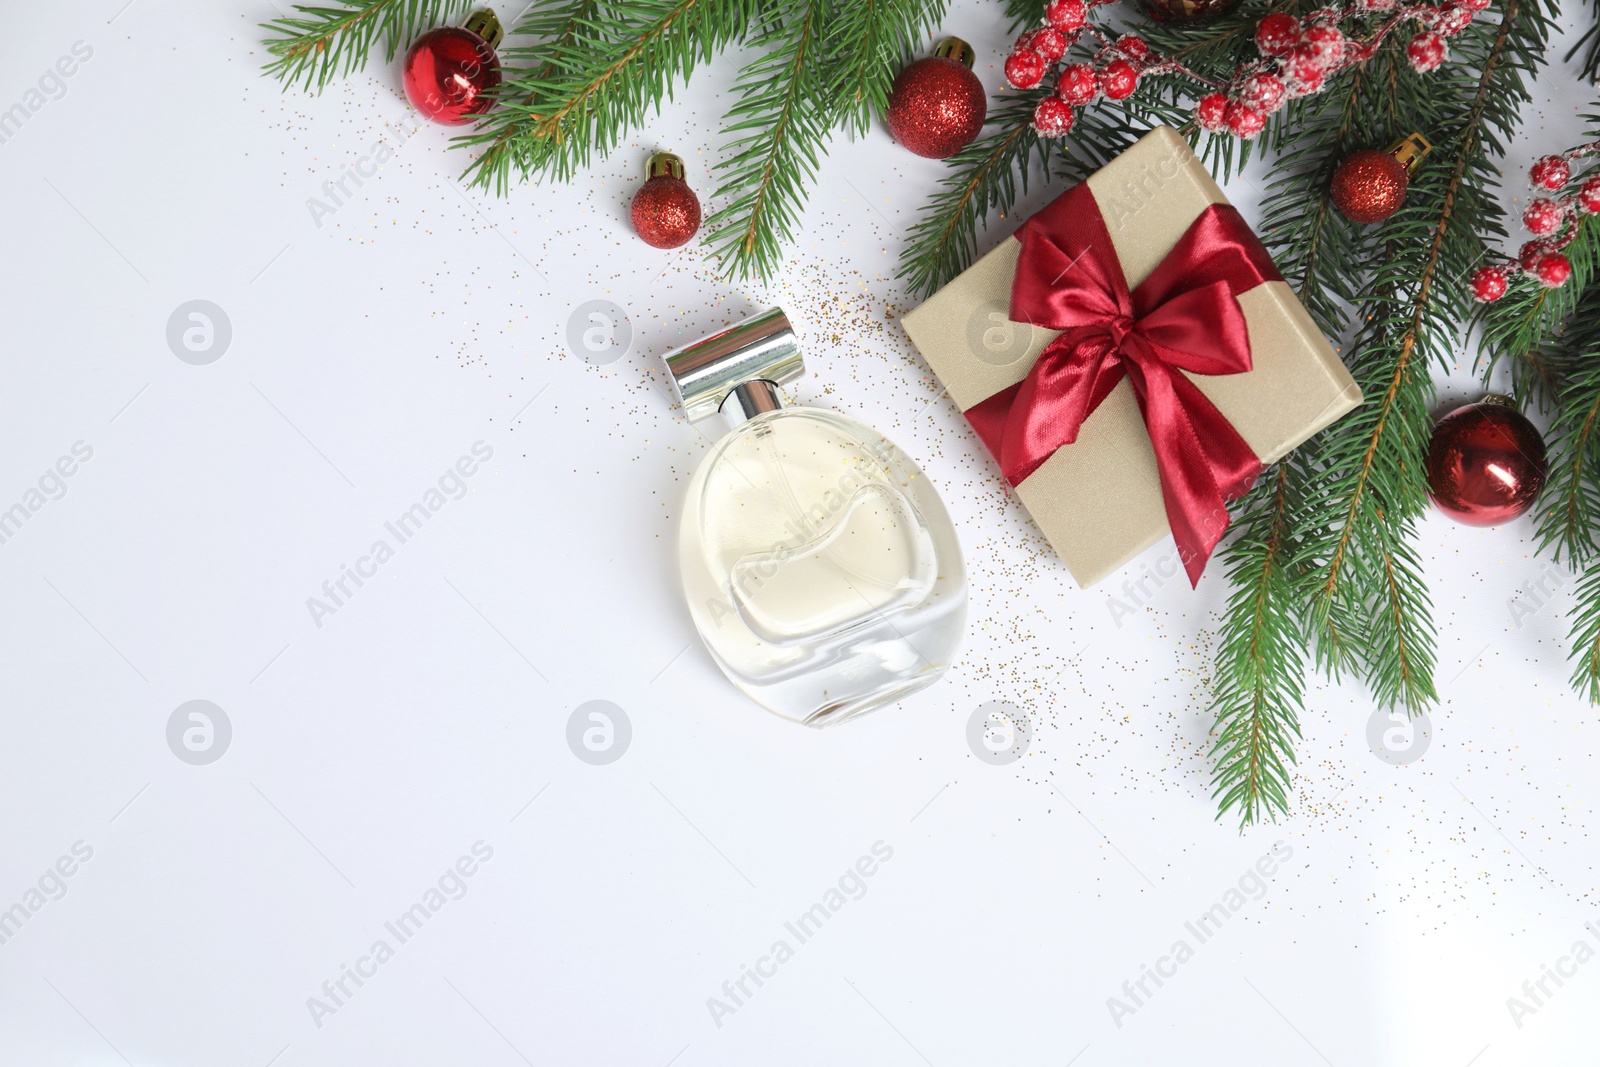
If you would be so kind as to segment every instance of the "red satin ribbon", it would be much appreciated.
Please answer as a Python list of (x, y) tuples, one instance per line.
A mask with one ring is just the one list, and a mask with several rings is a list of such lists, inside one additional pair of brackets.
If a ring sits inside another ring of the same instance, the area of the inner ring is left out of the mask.
[(1083, 423), (1125, 375), (1134, 391), (1154, 449), (1168, 520), (1192, 585), (1196, 583), (1229, 522), (1225, 502), (1246, 492), (1264, 467), (1227, 419), (1181, 371), (1208, 375), (1241, 373), (1252, 368), (1247, 325), (1236, 296), (1280, 275), (1260, 242), (1231, 205), (1212, 205), (1204, 211), (1147, 279), (1130, 292), (1097, 202), (1087, 186), (1079, 184), (1029, 220), (1018, 233), (1022, 246), (1012, 290), (1010, 319), (1064, 332), (1046, 347), (1024, 380), (964, 412), (1013, 485), (1018, 485), (1059, 448), (1075, 441)]

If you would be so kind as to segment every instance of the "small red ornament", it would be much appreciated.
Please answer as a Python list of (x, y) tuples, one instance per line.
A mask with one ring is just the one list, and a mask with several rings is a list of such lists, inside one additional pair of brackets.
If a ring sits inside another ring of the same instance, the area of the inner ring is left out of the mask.
[(1412, 37), (1406, 48), (1407, 57), (1413, 69), (1420, 73), (1432, 72), (1442, 65), (1448, 55), (1448, 49), (1444, 37), (1432, 31), (1423, 31)]
[(1066, 135), (1071, 129), (1075, 121), (1075, 112), (1072, 106), (1058, 97), (1050, 96), (1039, 101), (1035, 108), (1032, 123), (1034, 129), (1040, 136), (1048, 138), (1058, 138)]
[(1572, 273), (1571, 263), (1565, 255), (1559, 252), (1552, 251), (1544, 254), (1537, 259), (1532, 269), (1532, 273), (1544, 285), (1552, 288), (1564, 285)]
[(1055, 29), (1063, 33), (1072, 33), (1082, 28), (1087, 20), (1088, 8), (1086, 0), (1050, 0), (1045, 13), (1047, 22)]
[(1571, 180), (1571, 172), (1569, 164), (1561, 155), (1550, 155), (1537, 160), (1530, 169), (1530, 181), (1534, 186), (1550, 191), (1559, 191)]
[(1098, 76), (1092, 67), (1085, 63), (1070, 63), (1062, 69), (1057, 85), (1056, 94), (1062, 101), (1075, 106), (1082, 106), (1092, 102), (1099, 90)]
[(1288, 55), (1300, 42), (1300, 25), (1297, 19), (1287, 14), (1279, 13), (1266, 15), (1256, 27), (1255, 39), (1258, 49), (1265, 55), (1282, 57)]
[(1360, 150), (1345, 158), (1334, 171), (1330, 187), (1330, 195), (1336, 207), (1349, 219), (1365, 226), (1381, 222), (1394, 214), (1404, 202), (1410, 175), (1414, 173), (1431, 147), (1420, 135), (1414, 134), (1384, 151), (1373, 149)]
[(1546, 237), (1555, 234), (1560, 227), (1565, 214), (1560, 204), (1553, 200), (1538, 197), (1530, 202), (1523, 215), (1523, 224), (1527, 230), (1537, 236)]
[(1600, 213), (1600, 175), (1585, 180), (1580, 187), (1577, 197), (1578, 204), (1583, 211), (1593, 214)]
[(1219, 91), (1203, 95), (1198, 102), (1196, 110), (1197, 119), (1205, 130), (1218, 133), (1226, 128), (1226, 118), (1229, 102), (1227, 96)]
[[(895, 140), (917, 155), (932, 158), (946, 158), (969, 144), (977, 136), (986, 118), (986, 99), (982, 84), (971, 69), (974, 59), (973, 49), (962, 40), (951, 37), (939, 42), (932, 55), (911, 63), (900, 72), (891, 88), (886, 113), (886, 123)], [(1039, 56), (1039, 79), (1043, 77), (1044, 59)], [(1039, 55), (1034, 52), (1022, 52), (1015, 55)]]
[(1474, 298), (1480, 302), (1487, 303), (1495, 301), (1504, 296), (1508, 288), (1509, 281), (1506, 273), (1503, 269), (1495, 267), (1482, 267), (1473, 276), (1472, 285)]
[(1124, 59), (1113, 59), (1102, 68), (1099, 75), (1101, 91), (1107, 99), (1115, 101), (1125, 99), (1136, 90), (1138, 79), (1138, 72), (1133, 64)]
[(439, 27), (422, 34), (411, 46), (404, 59), (402, 71), (403, 86), (409, 102), (432, 121), (448, 125), (466, 125), (489, 110), (494, 101), (489, 92), (501, 84), (501, 65), (495, 50), (504, 33), (495, 14), (487, 8), (470, 16), (462, 27)]
[(661, 250), (681, 247), (695, 236), (701, 224), (701, 207), (697, 196), (684, 179), (683, 161), (672, 153), (661, 152), (651, 156), (647, 162), (645, 182), (636, 193), (631, 206), (631, 217), (635, 232), (646, 243)]
[(1504, 397), (1492, 396), (1449, 412), (1435, 425), (1425, 464), (1430, 494), (1436, 506), (1449, 517), (1468, 526), (1495, 526), (1521, 515), (1533, 505), (1549, 473), (1544, 441), (1536, 428)]

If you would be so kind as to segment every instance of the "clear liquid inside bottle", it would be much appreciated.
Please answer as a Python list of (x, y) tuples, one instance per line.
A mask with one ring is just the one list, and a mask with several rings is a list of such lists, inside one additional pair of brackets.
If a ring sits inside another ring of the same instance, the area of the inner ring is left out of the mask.
[(952, 524), (937, 494), (916, 465), (881, 434), (844, 415), (816, 409), (796, 408), (767, 412), (739, 425), (714, 447), (691, 481), (683, 522), (680, 556), (685, 590), (698, 629), (720, 667), (746, 694), (778, 714), (813, 726), (831, 725), (903, 698), (938, 679), (947, 669), (964, 629), (967, 595), (965, 575)]

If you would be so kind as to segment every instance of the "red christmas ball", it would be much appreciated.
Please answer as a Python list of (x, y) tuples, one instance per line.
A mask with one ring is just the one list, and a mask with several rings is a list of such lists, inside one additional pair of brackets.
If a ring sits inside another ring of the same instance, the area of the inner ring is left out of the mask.
[(1494, 267), (1482, 267), (1473, 276), (1472, 285), (1474, 298), (1480, 302), (1487, 303), (1495, 301), (1504, 296), (1508, 288), (1509, 281), (1506, 273), (1503, 269)]
[(1561, 155), (1550, 155), (1537, 160), (1530, 169), (1530, 181), (1537, 187), (1550, 191), (1557, 191), (1564, 187), (1571, 179), (1571, 172), (1569, 164)]
[(404, 90), (410, 103), (431, 120), (445, 125), (466, 125), (489, 110), (494, 101), (489, 94), (501, 81), (500, 63), (494, 47), (502, 37), (499, 23), (491, 12), (483, 11), (470, 18), (465, 27), (439, 27), (424, 33), (411, 46), (404, 59), (402, 73)]
[(1374, 149), (1365, 149), (1353, 153), (1342, 161), (1334, 171), (1330, 188), (1330, 195), (1335, 205), (1346, 217), (1359, 224), (1368, 225), (1385, 221), (1403, 205), (1409, 181), (1405, 165), (1391, 152)]
[(1436, 424), (1427, 454), (1426, 469), (1430, 495), (1438, 508), (1454, 520), (1472, 526), (1495, 526), (1525, 513), (1534, 503), (1547, 477), (1548, 466), (1544, 442), (1537, 429), (1505, 398), (1493, 397), (1452, 410)]
[(695, 236), (701, 224), (701, 207), (697, 195), (683, 179), (684, 172), (682, 159), (670, 153), (656, 153), (647, 162), (647, 179), (636, 193), (631, 206), (631, 218), (636, 233), (646, 243), (661, 250), (681, 247)]
[(1300, 25), (1297, 19), (1287, 14), (1278, 13), (1265, 16), (1256, 27), (1255, 41), (1259, 50), (1265, 55), (1282, 57), (1287, 55), (1300, 43)]
[(970, 67), (974, 55), (969, 45), (953, 37), (938, 44), (934, 55), (915, 61), (903, 69), (892, 84), (885, 119), (894, 139), (917, 155), (932, 158), (946, 158), (969, 144), (978, 135), (986, 117), (986, 100), (983, 86)]

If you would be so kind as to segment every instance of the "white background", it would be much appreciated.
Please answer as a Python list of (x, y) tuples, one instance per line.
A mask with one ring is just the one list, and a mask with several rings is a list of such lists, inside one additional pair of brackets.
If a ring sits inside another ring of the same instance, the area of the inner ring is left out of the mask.
[[(0, 1064), (519, 1064), (1069, 1064), (1499, 1065), (1592, 1063), (1600, 1034), (1600, 962), (1590, 961), (1518, 1028), (1505, 1003), (1597, 924), (1595, 823), (1600, 717), (1566, 688), (1564, 592), (1516, 626), (1508, 602), (1541, 571), (1526, 521), (1481, 531), (1430, 518), (1421, 531), (1440, 638), (1433, 745), (1418, 763), (1392, 767), (1367, 750), (1370, 701), (1360, 686), (1312, 688), (1292, 812), (1244, 835), (1214, 819), (1207, 778), (1207, 666), (1225, 583), (1168, 581), (1118, 627), (1111, 600), (1171, 551), (1160, 546), (1097, 589), (1077, 590), (896, 325), (911, 301), (892, 278), (904, 231), (944, 168), (898, 149), (883, 131), (833, 146), (785, 273), (771, 288), (721, 281), (697, 247), (659, 253), (631, 235), (625, 211), (648, 151), (677, 150), (703, 196), (737, 55), (705, 69), (650, 128), (569, 185), (463, 195), (447, 130), (426, 127), (320, 227), (306, 201), (409, 121), (392, 63), (307, 97), (260, 77), (266, 2), (11, 3), (0, 45), (0, 109), (15, 103), (79, 40), (94, 54), (0, 151), (6, 217), (0, 508), (11, 506), (78, 440), (94, 454), (0, 551), (5, 746), (0, 749), (0, 910), (18, 902), (80, 840), (93, 855), (0, 951)], [(680, 494), (708, 444), (669, 404), (659, 354), (728, 321), (781, 301), (805, 321), (809, 373), (795, 399), (855, 414), (897, 439), (932, 475), (956, 518), (973, 585), (969, 635), (950, 677), (899, 706), (831, 732), (809, 732), (761, 711), (728, 685), (698, 643), (678, 590), (674, 550)], [(494, 449), (486, 467), (320, 629), (305, 606), (479, 440)], [(307, 1004), (479, 840), (494, 850), (467, 887), (319, 1026)], [(707, 1005), (880, 840), (894, 857), (736, 1012), (715, 1021)], [(1107, 1007), (1277, 842), (1293, 852), (1264, 888), (1120, 1027)], [(1532, 157), (1577, 143), (1587, 91), (1558, 59), (1506, 168), (1513, 207)], [(609, 767), (581, 763), (564, 740), (568, 715), (593, 698), (616, 702), (632, 720), (632, 747)], [(634, 334), (626, 357), (599, 367), (566, 351), (567, 316), (590, 298), (624, 305)], [(1037, 725), (1025, 759), (991, 767), (967, 747), (967, 719), (989, 699), (1025, 707)], [(225, 309), (234, 338), (215, 364), (181, 363), (164, 339), (173, 309), (199, 297)], [(192, 767), (167, 748), (167, 718), (192, 698), (223, 707), (234, 731), (223, 759)], [(997, 89), (1007, 36), (996, 4), (964, 2), (943, 27), (977, 44), (984, 84)], [(1477, 394), (1464, 350), (1440, 406)], [(1260, 192), (1242, 180), (1228, 188), (1251, 218)]]

